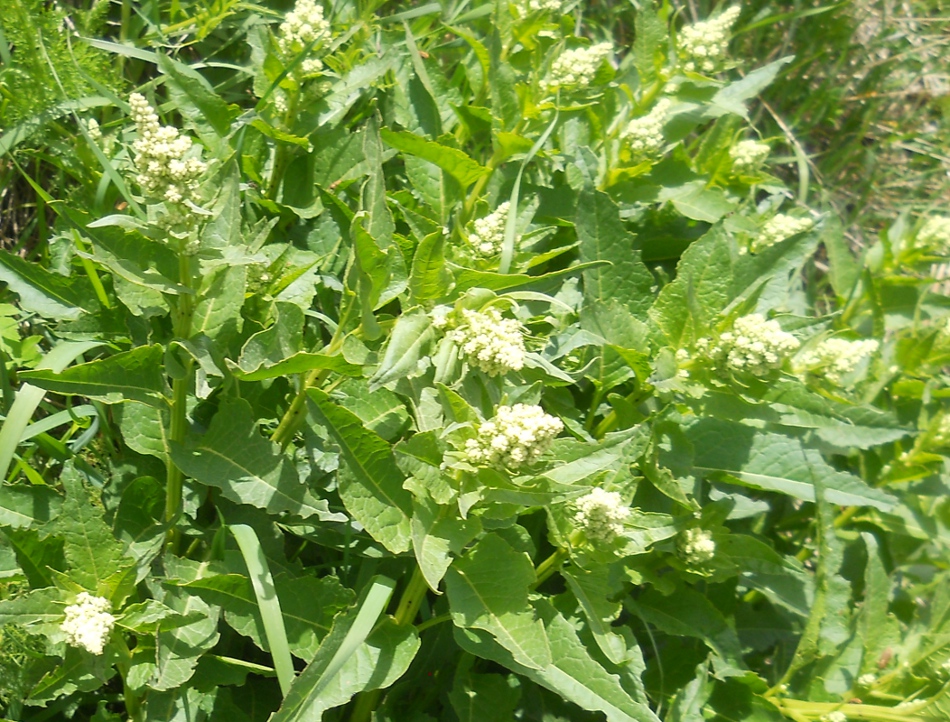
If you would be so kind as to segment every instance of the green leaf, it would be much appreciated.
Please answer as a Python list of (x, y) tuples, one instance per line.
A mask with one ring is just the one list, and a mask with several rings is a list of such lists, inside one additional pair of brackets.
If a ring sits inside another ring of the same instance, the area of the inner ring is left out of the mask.
[(604, 192), (583, 192), (579, 198), (575, 223), (580, 244), (580, 258), (582, 262), (606, 261), (613, 265), (598, 267), (584, 272), (585, 296), (596, 300), (622, 299), (635, 317), (643, 318), (654, 300), (651, 287), (655, 285), (654, 277), (640, 259), (640, 252), (634, 248), (634, 236), (626, 230), (621, 220), (618, 206)]
[(441, 299), (447, 294), (452, 282), (452, 275), (446, 267), (443, 250), (445, 236), (440, 230), (426, 236), (420, 243), (413, 257), (412, 267), (409, 282), (409, 288), (412, 298), (416, 302)]
[(746, 101), (755, 97), (766, 87), (771, 84), (782, 68), (793, 60), (793, 56), (786, 56), (754, 70), (741, 79), (731, 83), (717, 92), (711, 100), (709, 106), (703, 114), (708, 118), (716, 118), (729, 112), (748, 119)]
[(498, 534), (489, 534), (450, 567), (445, 577), (447, 594), (453, 618), (457, 626), (486, 630), (507, 650), (519, 664), (532, 669), (543, 669), (552, 663), (552, 653), (543, 626), (528, 604), (528, 592), (536, 580), (533, 564), (527, 554), (516, 551)]
[(693, 469), (703, 474), (715, 476), (725, 474), (728, 479), (749, 487), (778, 492), (807, 501), (816, 501), (815, 478), (820, 475), (827, 490), (828, 502), (851, 506), (870, 506), (886, 512), (897, 504), (897, 500), (888, 493), (871, 487), (859, 478), (848, 473), (837, 471), (828, 465), (817, 451), (804, 447), (799, 439), (759, 431), (744, 425), (711, 419), (702, 419), (686, 428), (687, 437), (694, 447)]
[(193, 336), (202, 334), (226, 347), (229, 341), (239, 333), (244, 325), (240, 312), (245, 301), (246, 266), (223, 266), (203, 278), (192, 320), (191, 329)]
[(389, 339), (381, 362), (370, 381), (370, 389), (374, 390), (400, 379), (409, 378), (418, 375), (421, 360), (427, 357), (434, 335), (429, 315), (419, 306), (404, 311), (397, 319)]
[(77, 319), (85, 312), (94, 312), (99, 309), (91, 283), (83, 276), (67, 277), (48, 271), (38, 264), (23, 259), (6, 251), (0, 251), (0, 280), (6, 283), (11, 291), (19, 296), (21, 308), (47, 318), (60, 319)]
[(459, 294), (473, 288), (482, 288), (495, 291), (520, 290), (531, 288), (536, 288), (542, 290), (546, 288), (556, 288), (564, 278), (576, 275), (589, 269), (604, 267), (608, 265), (608, 261), (595, 261), (588, 263), (583, 263), (567, 268), (535, 276), (525, 274), (513, 273), (503, 274), (466, 268), (452, 264), (448, 265), (457, 281), (454, 291)]
[(313, 403), (311, 410), (316, 421), (327, 429), (340, 448), (347, 473), (340, 474), (339, 491), (345, 507), (374, 538), (395, 554), (406, 552), (410, 544), (411, 497), (403, 487), (404, 477), (397, 467), (390, 445), (377, 434), (367, 429), (353, 413), (333, 403), (325, 393), (316, 389), (309, 389), (308, 394)]
[(326, 501), (313, 497), (307, 486), (300, 481), (297, 471), (289, 458), (279, 452), (278, 447), (258, 433), (251, 406), (243, 399), (229, 398), (224, 400), (211, 422), (208, 432), (199, 437), (191, 437), (187, 445), (171, 442), (172, 461), (186, 474), (207, 485), (221, 489), (224, 496), (232, 501), (257, 507), (275, 514), (286, 512), (306, 518), (313, 516), (328, 520), (339, 520), (340, 516), (329, 513)]
[(725, 192), (721, 188), (708, 188), (703, 180), (686, 183), (673, 189), (664, 189), (659, 196), (659, 200), (671, 202), (677, 211), (688, 218), (709, 223), (716, 223), (736, 207), (737, 203), (726, 196)]
[(488, 172), (486, 168), (460, 150), (439, 144), (407, 131), (392, 131), (383, 127), (380, 131), (380, 136), (384, 142), (402, 152), (416, 156), (434, 164), (452, 176), (465, 188), (472, 184)]
[(35, 589), (19, 596), (14, 596), (0, 601), (0, 624), (15, 624), (24, 627), (30, 627), (35, 625), (52, 627), (57, 626), (62, 622), (65, 606), (64, 592), (57, 588), (50, 587), (39, 589)]
[(521, 696), (519, 689), (511, 684), (506, 678), (498, 674), (476, 674), (467, 669), (456, 673), (449, 697), (453, 709), (461, 722), (509, 722), (515, 718), (515, 710)]
[(194, 69), (174, 59), (158, 53), (157, 62), (159, 70), (166, 76), (168, 85), (172, 90), (179, 112), (194, 123), (208, 122), (221, 138), (227, 136), (230, 129), (230, 113), (227, 105), (214, 90), (210, 83)]
[(589, 570), (573, 568), (561, 572), (572, 592), (579, 603), (598, 646), (608, 659), (616, 665), (621, 665), (628, 661), (628, 649), (623, 636), (611, 630), (611, 623), (617, 619), (622, 609), (621, 602), (613, 601), (622, 591), (619, 584), (612, 583), (610, 568), (606, 566), (598, 566)]
[(452, 557), (460, 554), (466, 545), (472, 541), (481, 531), (481, 524), (477, 518), (460, 519), (452, 508), (438, 505), (427, 500), (414, 502), (414, 511), (411, 522), (413, 549), (420, 569), (427, 583), (432, 590), (437, 591), (442, 578), (452, 562)]
[(826, 250), (829, 264), (828, 278), (837, 296), (844, 299), (848, 299), (860, 275), (861, 269), (845, 235), (841, 221), (834, 214), (824, 219), (821, 229), (821, 240)]
[(101, 359), (68, 368), (59, 373), (51, 370), (39, 370), (22, 372), (19, 376), (35, 386), (64, 395), (79, 395), (109, 403), (117, 403), (128, 400), (135, 401), (160, 408), (165, 406), (164, 392), (166, 387), (162, 372), (164, 356), (164, 350), (159, 344), (142, 346)]
[(29, 528), (35, 525), (43, 525), (55, 518), (59, 515), (62, 504), (62, 498), (53, 490), (47, 486), (23, 485), (0, 485), (0, 526), (16, 528)]
[(637, 70), (641, 87), (645, 87), (654, 80), (659, 69), (665, 61), (665, 55), (662, 51), (668, 34), (666, 25), (658, 16), (652, 1), (644, 3), (638, 7), (635, 18), (635, 36), (632, 50), (634, 58), (634, 64)]

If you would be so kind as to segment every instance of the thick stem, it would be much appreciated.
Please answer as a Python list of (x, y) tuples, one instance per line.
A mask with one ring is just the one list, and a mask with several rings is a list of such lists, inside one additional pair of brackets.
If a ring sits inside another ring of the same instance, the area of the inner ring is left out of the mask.
[(536, 570), (536, 581), (532, 588), (536, 588), (553, 575), (560, 570), (562, 564), (568, 557), (568, 553), (566, 549), (562, 548), (558, 548), (546, 559), (539, 564)]
[[(397, 624), (402, 625), (411, 624), (415, 618), (428, 590), (428, 586), (419, 566), (415, 565), (413, 574), (401, 596), (394, 618)], [(381, 688), (358, 694), (350, 718), (350, 722), (370, 722), (373, 713), (378, 705), (383, 693)]]
[(141, 701), (138, 695), (129, 685), (127, 680), (132, 662), (132, 654), (125, 640), (120, 634), (115, 637), (121, 656), (120, 660), (116, 665), (122, 677), (123, 689), (123, 696), (128, 717), (129, 722), (143, 722), (144, 716)]

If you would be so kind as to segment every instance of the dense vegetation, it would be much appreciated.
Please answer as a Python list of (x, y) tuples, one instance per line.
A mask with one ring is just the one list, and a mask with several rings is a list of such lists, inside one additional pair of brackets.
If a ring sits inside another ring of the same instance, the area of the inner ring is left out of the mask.
[(950, 719), (950, 576), (947, 572), (950, 308), (943, 279), (950, 250), (946, 165), (940, 5), (887, 13), (873, 6), (752, 4), (711, 7), (556, 0), (399, 2), (74, 1), (13, 0), (0, 19), (1, 320), (0, 703), (6, 720), (247, 722), (485, 720), (935, 722)]

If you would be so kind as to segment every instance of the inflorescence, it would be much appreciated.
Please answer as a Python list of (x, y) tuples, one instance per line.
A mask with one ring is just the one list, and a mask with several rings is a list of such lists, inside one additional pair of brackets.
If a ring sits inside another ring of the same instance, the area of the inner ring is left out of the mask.
[(501, 253), (504, 243), (507, 220), (510, 207), (510, 203), (506, 201), (499, 205), (496, 210), (488, 215), (473, 222), (473, 232), (468, 235), (468, 240), (478, 255), (485, 257), (490, 257)]
[(477, 438), (466, 441), (465, 455), (469, 462), (478, 465), (484, 465), (500, 468), (516, 469), (523, 465), (532, 463), (549, 448), (554, 439), (563, 429), (563, 422), (556, 417), (546, 414), (540, 406), (519, 403), (512, 406), (499, 406), (493, 419), (481, 423), (478, 428)]
[(60, 628), (65, 633), (67, 643), (72, 646), (82, 648), (95, 655), (102, 655), (116, 619), (109, 611), (111, 607), (109, 600), (82, 591), (77, 597), (75, 604), (65, 607), (65, 618)]
[(679, 550), (686, 563), (692, 566), (701, 566), (709, 562), (715, 556), (716, 544), (710, 532), (701, 528), (694, 528), (683, 531), (679, 541)]
[(771, 218), (764, 225), (752, 245), (752, 251), (757, 252), (793, 236), (811, 229), (814, 225), (814, 221), (809, 218), (802, 218), (780, 213)]
[(941, 216), (930, 217), (918, 233), (917, 238), (919, 242), (940, 251), (945, 252), (950, 248), (950, 218)]
[(528, 0), (525, 4), (528, 11), (531, 12), (547, 11), (552, 12), (559, 12), (562, 8), (563, 4), (563, 0)]
[(314, 43), (308, 55), (298, 66), (301, 75), (308, 76), (319, 72), (323, 68), (323, 63), (316, 54), (325, 39), (330, 35), (330, 23), (324, 18), (324, 9), (313, 0), (297, 0), (293, 10), (285, 18), (279, 27), (277, 45), (287, 62), (305, 50), (310, 44)]
[(851, 341), (839, 338), (829, 338), (824, 340), (815, 347), (802, 354), (798, 361), (802, 368), (810, 373), (824, 375), (831, 383), (840, 384), (843, 377), (854, 371), (862, 360), (876, 351), (879, 345), (876, 340), (861, 340)]
[(710, 338), (700, 338), (696, 344), (697, 352), (705, 356), (715, 363), (724, 365), (730, 370), (736, 372), (747, 372), (759, 376), (764, 376), (776, 369), (780, 368), (785, 358), (799, 348), (800, 343), (793, 335), (783, 331), (776, 321), (767, 319), (760, 314), (754, 313), (735, 320), (732, 330), (722, 333), (715, 344)]
[(593, 81), (598, 69), (611, 54), (613, 49), (611, 43), (600, 43), (589, 47), (564, 50), (553, 63), (545, 84), (547, 88), (583, 89), (588, 87)]
[(735, 144), (730, 151), (734, 171), (738, 173), (746, 173), (754, 171), (763, 163), (768, 156), (771, 148), (766, 144), (755, 140), (744, 140)]
[(666, 98), (661, 98), (648, 114), (631, 120), (627, 125), (622, 134), (633, 154), (637, 156), (652, 156), (659, 152), (664, 144), (663, 128), (669, 117), (669, 109), (672, 103)]
[(624, 532), (624, 522), (630, 515), (630, 508), (624, 504), (620, 494), (616, 492), (609, 492), (599, 487), (595, 487), (587, 494), (574, 502), (575, 510), (574, 521), (576, 525), (592, 543), (608, 544)]
[(516, 320), (503, 318), (498, 308), (490, 307), (483, 312), (462, 309), (461, 314), (461, 322), (449, 334), (469, 364), (479, 369), (490, 376), (502, 375), (510, 371), (520, 371), (524, 366), (525, 350), (521, 324)]
[(717, 16), (708, 20), (698, 22), (684, 27), (679, 35), (679, 52), (685, 71), (710, 73), (716, 71), (727, 54), (731, 28), (739, 17), (740, 11), (739, 7), (733, 6)]

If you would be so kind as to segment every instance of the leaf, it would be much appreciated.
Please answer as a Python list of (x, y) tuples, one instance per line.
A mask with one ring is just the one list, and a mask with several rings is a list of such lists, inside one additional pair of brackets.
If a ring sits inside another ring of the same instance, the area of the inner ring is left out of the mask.
[(207, 80), (193, 68), (162, 54), (157, 54), (158, 68), (167, 79), (167, 84), (173, 91), (177, 107), (183, 116), (196, 123), (206, 122), (223, 138), (230, 132), (230, 114), (227, 104), (221, 99)]
[(159, 344), (149, 346), (141, 346), (98, 360), (70, 367), (59, 373), (51, 370), (22, 371), (20, 377), (38, 387), (65, 395), (79, 395), (109, 403), (117, 403), (128, 400), (135, 401), (159, 408), (165, 408), (165, 382), (162, 372), (165, 351)]
[(255, 419), (250, 405), (242, 399), (230, 398), (224, 400), (211, 422), (208, 432), (199, 437), (191, 437), (186, 445), (171, 442), (171, 453), (174, 463), (186, 474), (207, 485), (221, 489), (224, 496), (234, 502), (253, 506), (275, 513), (288, 512), (305, 518), (313, 516), (326, 520), (339, 520), (340, 516), (329, 513), (326, 501), (315, 498), (306, 485), (300, 481), (297, 471), (290, 459), (281, 453), (275, 444), (261, 436), (255, 425)]
[(542, 625), (528, 604), (528, 592), (536, 579), (533, 565), (527, 554), (515, 550), (498, 534), (489, 534), (483, 538), (463, 557), (450, 567), (445, 577), (447, 594), (453, 619), (457, 626), (486, 630), (508, 651), (519, 664), (532, 669), (543, 669), (552, 663), (552, 653)]
[(634, 64), (637, 70), (641, 87), (646, 87), (656, 76), (659, 68), (665, 60), (664, 55), (661, 51), (668, 34), (666, 25), (658, 16), (652, 0), (639, 6), (635, 18), (635, 36), (632, 50), (634, 58)]
[(16, 528), (29, 528), (35, 525), (43, 525), (55, 518), (59, 515), (62, 504), (62, 497), (49, 487), (30, 485), (0, 485), (0, 526)]
[(731, 113), (747, 119), (747, 109), (745, 101), (755, 97), (774, 80), (782, 68), (793, 60), (793, 56), (787, 56), (772, 62), (749, 73), (743, 79), (731, 83), (717, 92), (712, 98), (708, 107), (704, 112), (704, 116), (708, 118), (715, 118), (727, 113)]
[(716, 223), (737, 206), (736, 202), (728, 198), (723, 190), (716, 188), (709, 188), (703, 180), (686, 183), (674, 189), (664, 189), (659, 195), (658, 200), (671, 202), (677, 211), (688, 218), (709, 223)]
[(346, 508), (374, 538), (396, 555), (409, 549), (411, 534), (410, 529), (411, 497), (403, 487), (404, 477), (397, 467), (390, 445), (377, 434), (367, 429), (353, 413), (333, 403), (325, 393), (316, 389), (309, 389), (308, 394), (313, 403), (311, 410), (317, 422), (328, 430), (340, 448), (348, 473), (340, 474), (339, 487), (340, 494)]
[(374, 577), (367, 585), (363, 595), (354, 609), (337, 617), (330, 632), (324, 640), (314, 659), (298, 677), (279, 709), (271, 718), (271, 722), (320, 722), (325, 710), (345, 704), (358, 692), (389, 686), (404, 674), (419, 648), (419, 637), (411, 625), (399, 626), (389, 617), (384, 617), (377, 623), (392, 594), (395, 583), (383, 577)]
[(21, 595), (8, 598), (0, 601), (0, 625), (13, 624), (23, 627), (29, 627), (35, 625), (44, 625), (57, 626), (62, 622), (65, 608), (64, 594), (60, 589), (52, 587), (35, 589)]
[(98, 305), (95, 301), (95, 294), (87, 278), (81, 276), (67, 277), (48, 271), (38, 264), (23, 259), (6, 251), (0, 251), (0, 280), (6, 283), (11, 291), (19, 296), (21, 308), (47, 318), (60, 319), (75, 319), (80, 317), (84, 311), (92, 313), (98, 310)]
[(452, 556), (460, 554), (465, 546), (473, 540), (481, 531), (481, 524), (477, 518), (460, 519), (450, 507), (437, 505), (426, 500), (414, 502), (414, 511), (411, 522), (413, 549), (420, 569), (428, 585), (433, 591), (437, 591), (442, 578), (452, 562)]
[(226, 347), (231, 339), (235, 337), (243, 328), (243, 320), (240, 313), (245, 300), (246, 266), (238, 265), (219, 268), (203, 279), (198, 301), (194, 311), (191, 327), (192, 336), (202, 334)]
[(407, 131), (392, 131), (383, 127), (380, 131), (380, 136), (384, 142), (402, 152), (419, 157), (436, 165), (457, 180), (464, 189), (488, 173), (486, 168), (460, 150), (439, 144)]
[(524, 274), (512, 273), (504, 274), (465, 268), (452, 264), (448, 264), (456, 279), (455, 292), (460, 294), (472, 288), (482, 288), (495, 291), (534, 288), (557, 288), (556, 282), (566, 277), (577, 275), (586, 270), (606, 266), (608, 262), (604, 261), (595, 261), (588, 263), (583, 263), (567, 268), (535, 276)]
[(409, 289), (414, 302), (441, 299), (447, 294), (452, 282), (452, 275), (446, 267), (443, 249), (445, 236), (440, 230), (426, 236), (420, 243), (413, 257), (412, 266), (409, 282)]
[(519, 689), (510, 684), (506, 678), (498, 674), (477, 674), (465, 669), (456, 673), (449, 699), (453, 709), (458, 716), (460, 722), (509, 722), (515, 718), (515, 710), (521, 696)]
[(653, 301), (651, 287), (655, 285), (654, 277), (640, 259), (640, 252), (634, 248), (634, 236), (626, 230), (621, 220), (618, 206), (605, 193), (584, 191), (579, 198), (575, 223), (578, 237), (581, 262), (607, 261), (612, 265), (598, 267), (584, 272), (585, 297), (605, 301), (612, 298), (622, 299), (635, 317), (643, 318)]
[(886, 492), (870, 487), (859, 478), (845, 472), (836, 471), (825, 462), (817, 451), (805, 448), (798, 439), (758, 431), (748, 426), (705, 418), (686, 428), (686, 435), (694, 447), (693, 467), (702, 474), (724, 474), (741, 484), (769, 491), (774, 491), (807, 501), (816, 501), (815, 478), (820, 475), (827, 490), (828, 501), (836, 504), (852, 506), (870, 506), (886, 512), (897, 504), (897, 500)]
[(403, 312), (397, 319), (379, 366), (369, 382), (371, 391), (400, 379), (409, 378), (418, 375), (421, 360), (427, 356), (434, 334), (430, 317), (421, 307), (414, 307)]
[(622, 608), (621, 602), (610, 601), (622, 591), (619, 585), (611, 584), (609, 566), (599, 566), (586, 571), (578, 568), (573, 568), (569, 571), (563, 569), (561, 573), (581, 607), (590, 629), (598, 646), (607, 658), (616, 665), (621, 665), (628, 661), (628, 650), (623, 636), (611, 630), (611, 623), (618, 618)]
[(403, 400), (395, 394), (385, 389), (372, 390), (362, 381), (353, 379), (346, 381), (338, 387), (338, 394), (333, 395), (335, 401), (358, 416), (366, 428), (376, 433), (387, 441), (391, 441), (401, 435), (409, 419), (409, 415)]
[(740, 579), (751, 587), (758, 590), (772, 602), (803, 618), (807, 617), (814, 602), (814, 581), (795, 557), (784, 557), (763, 542), (751, 536), (739, 534), (728, 534), (716, 539), (717, 552), (726, 555), (738, 568)]

